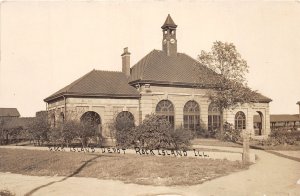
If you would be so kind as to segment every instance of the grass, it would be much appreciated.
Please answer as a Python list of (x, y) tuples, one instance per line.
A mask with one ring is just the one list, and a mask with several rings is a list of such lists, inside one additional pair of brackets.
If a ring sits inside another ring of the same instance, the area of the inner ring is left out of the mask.
[(258, 141), (254, 140), (253, 140), (251, 141), (250, 142), (250, 147), (256, 149), (268, 150), (285, 151), (299, 151), (300, 149), (300, 144), (298, 141), (296, 144), (292, 145), (285, 144), (275, 145), (260, 145)]
[(237, 143), (222, 141), (215, 139), (199, 138), (195, 139), (194, 139), (191, 141), (192, 145), (197, 145), (210, 146), (214, 146), (231, 147), (240, 147), (238, 148), (242, 147), (242, 145)]
[(37, 176), (62, 176), (91, 177), (101, 179), (121, 180), (126, 183), (131, 183), (151, 185), (191, 185), (203, 183), (205, 181), (229, 174), (230, 173), (243, 170), (249, 167), (235, 160), (235, 162), (224, 160), (201, 159), (185, 157), (169, 157), (147, 156), (140, 156), (132, 154), (108, 154), (68, 152), (58, 152), (12, 149), (0, 149), (0, 172), (9, 172)]

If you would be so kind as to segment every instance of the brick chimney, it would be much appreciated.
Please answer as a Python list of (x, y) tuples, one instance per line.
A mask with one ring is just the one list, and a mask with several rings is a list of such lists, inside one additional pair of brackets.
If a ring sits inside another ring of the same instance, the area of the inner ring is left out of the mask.
[(121, 55), (122, 57), (122, 71), (128, 78), (130, 75), (130, 54), (132, 54), (128, 51), (128, 47), (125, 47), (124, 50), (123, 54)]

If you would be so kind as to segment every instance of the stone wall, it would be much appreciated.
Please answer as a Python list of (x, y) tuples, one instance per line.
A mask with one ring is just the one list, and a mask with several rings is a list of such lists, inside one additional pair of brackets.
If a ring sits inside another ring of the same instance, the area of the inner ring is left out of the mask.
[(231, 110), (228, 110), (224, 112), (224, 120), (234, 125), (235, 123), (235, 116), (237, 112), (241, 111), (245, 114), (246, 118), (246, 129), (250, 132), (251, 136), (251, 137), (255, 137), (255, 132), (254, 128), (253, 119), (255, 115), (259, 115), (258, 111), (259, 112), (263, 115), (262, 122), (262, 136), (268, 136), (270, 133), (270, 123), (269, 104), (267, 103), (253, 103), (249, 104), (245, 104), (238, 106)]
[[(140, 122), (144, 119), (147, 114), (155, 113), (156, 105), (162, 100), (168, 100), (172, 102), (174, 106), (175, 112), (175, 126), (179, 126), (183, 125), (183, 110), (184, 106), (188, 101), (193, 100), (199, 104), (200, 108), (200, 118), (202, 126), (207, 127), (208, 123), (208, 109), (210, 102), (209, 98), (206, 96), (208, 90), (204, 89), (184, 88), (153, 86), (146, 88), (143, 86), (139, 88), (141, 93), (140, 108)], [(252, 137), (256, 134), (254, 132), (253, 117), (255, 115), (259, 115), (259, 111), (262, 115), (262, 136), (268, 136), (270, 132), (270, 124), (269, 103), (253, 103), (251, 104), (245, 104), (237, 107), (231, 110), (224, 111), (224, 122), (235, 124), (235, 116), (238, 111), (244, 112), (246, 119), (246, 129), (250, 131)]]
[(140, 90), (141, 94), (140, 106), (141, 110), (140, 118), (143, 120), (147, 114), (155, 113), (156, 105), (162, 100), (168, 100), (172, 102), (174, 106), (175, 114), (174, 118), (175, 122), (175, 126), (179, 126), (183, 125), (183, 110), (184, 106), (188, 101), (192, 100), (196, 101), (199, 105), (200, 109), (200, 113), (201, 123), (206, 126), (208, 122), (208, 106), (210, 102), (206, 94), (206, 89), (180, 88), (170, 87), (152, 86), (148, 87), (150, 88), (146, 88), (143, 85)]
[[(108, 127), (109, 123), (111, 123), (118, 113), (125, 111), (131, 112), (133, 115), (135, 120), (135, 124), (139, 124), (139, 99), (115, 99), (109, 98), (111, 99), (105, 98), (66, 98), (66, 104), (64, 102), (61, 104), (48, 104), (49, 118), (51, 122), (51, 116), (54, 115), (57, 122), (60, 122), (60, 114), (63, 113), (65, 120), (70, 119), (79, 120), (82, 115), (86, 112), (90, 111), (99, 114), (101, 121), (101, 132), (104, 137), (109, 138), (110, 134)], [(64, 107), (66, 105), (66, 112)]]
[[(108, 126), (118, 114), (123, 111), (127, 111), (133, 114), (136, 126), (144, 120), (147, 114), (155, 113), (157, 104), (162, 100), (168, 100), (172, 102), (174, 106), (175, 116), (174, 115), (175, 127), (182, 126), (183, 124), (183, 108), (186, 103), (191, 100), (195, 101), (199, 104), (200, 110), (200, 119), (202, 127), (207, 127), (208, 121), (208, 109), (210, 102), (209, 98), (207, 96), (207, 89), (183, 88), (174, 87), (152, 86), (141, 86), (139, 90), (141, 94), (141, 99), (128, 99), (106, 98), (66, 98), (50, 104), (48, 104), (48, 116), (51, 122), (51, 117), (55, 116), (55, 119), (57, 123), (63, 122), (62, 115), (64, 116), (64, 120), (69, 119), (79, 119), (85, 112), (92, 111), (98, 113), (101, 119), (101, 131), (103, 136), (109, 138), (111, 135)], [(259, 111), (263, 115), (262, 126), (262, 135), (267, 136), (270, 132), (270, 126), (269, 103), (254, 103), (252, 104), (245, 104), (237, 107), (231, 110), (224, 111), (224, 122), (226, 121), (235, 125), (235, 116), (238, 111), (244, 112), (246, 119), (246, 129), (250, 131), (251, 135), (254, 135), (253, 120), (253, 116), (258, 114)]]

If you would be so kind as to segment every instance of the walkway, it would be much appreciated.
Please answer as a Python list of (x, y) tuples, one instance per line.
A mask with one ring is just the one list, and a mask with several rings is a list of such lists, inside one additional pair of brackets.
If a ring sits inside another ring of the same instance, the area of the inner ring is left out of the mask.
[[(104, 195), (108, 196), (121, 195), (137, 195), (141, 196), (158, 195), (205, 195), (217, 196), (215, 195), (230, 196), (234, 195), (241, 196), (261, 196), (278, 195), (282, 196), (286, 195), (293, 196), (300, 195), (300, 162), (288, 159), (266, 152), (258, 150), (252, 150), (257, 154), (258, 158), (257, 163), (251, 166), (249, 170), (234, 173), (199, 185), (191, 186), (162, 187), (158, 186), (147, 186), (132, 184), (125, 184), (119, 181), (105, 180), (100, 180), (92, 178), (83, 178), (73, 177), (63, 180), (63, 177), (39, 177), (25, 176), (17, 174), (4, 173), (0, 173), (0, 189), (6, 188), (13, 191), (18, 195), (23, 195), (30, 192), (34, 195), (92, 195)], [(213, 147), (225, 150), (239, 150), (228, 147)]]

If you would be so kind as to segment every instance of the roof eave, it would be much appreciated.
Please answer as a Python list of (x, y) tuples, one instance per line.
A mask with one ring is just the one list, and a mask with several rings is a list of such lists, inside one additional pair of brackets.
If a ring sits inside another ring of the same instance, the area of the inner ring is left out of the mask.
[(162, 85), (178, 87), (198, 88), (214, 88), (215, 86), (211, 84), (206, 84), (190, 83), (180, 82), (162, 81), (149, 80), (145, 80), (137, 79), (139, 80), (130, 81), (129, 84), (133, 86), (137, 84), (149, 84), (162, 86)]
[(136, 98), (140, 98), (140, 96), (139, 94), (133, 95), (135, 94), (97, 94), (99, 93), (95, 94), (91, 93), (92, 94), (80, 93), (64, 93), (57, 95), (53, 97), (49, 97), (43, 100), (48, 103), (52, 101), (56, 100), (60, 98), (67, 97), (87, 97), (92, 98), (90, 97), (103, 98), (128, 98), (132, 99)]

